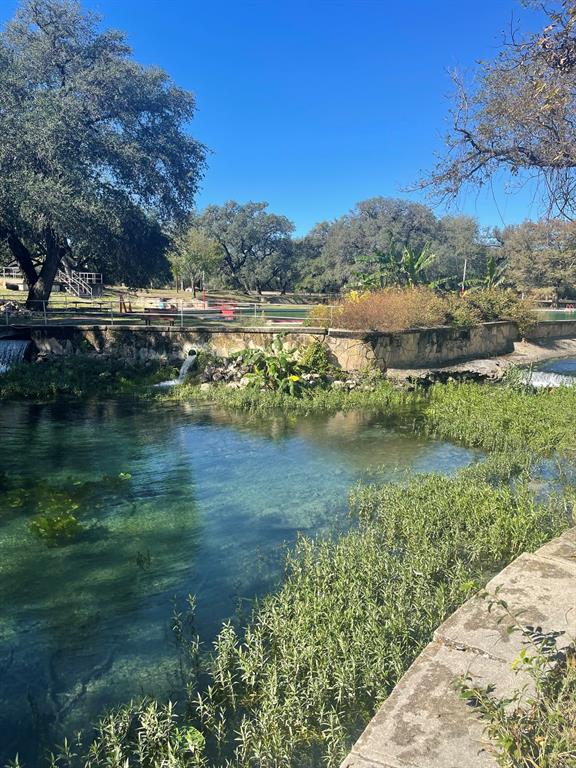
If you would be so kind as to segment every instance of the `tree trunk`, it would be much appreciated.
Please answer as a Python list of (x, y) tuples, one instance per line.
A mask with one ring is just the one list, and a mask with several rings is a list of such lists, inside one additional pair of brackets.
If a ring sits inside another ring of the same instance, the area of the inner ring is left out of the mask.
[(47, 228), (45, 235), (46, 256), (36, 281), (30, 285), (26, 304), (27, 309), (38, 311), (43, 311), (44, 305), (48, 303), (59, 266), (68, 248), (67, 245), (62, 244), (58, 235), (51, 228)]
[(31, 255), (28, 249), (14, 232), (0, 226), (0, 237), (5, 239), (12, 255), (17, 262), (24, 275), (26, 282), (30, 285), (34, 284), (38, 278), (35, 266), (34, 266)]

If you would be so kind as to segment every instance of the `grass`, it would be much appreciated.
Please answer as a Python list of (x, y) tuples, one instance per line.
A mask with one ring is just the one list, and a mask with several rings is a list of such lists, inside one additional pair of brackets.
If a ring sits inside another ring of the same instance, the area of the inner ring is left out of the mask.
[(275, 412), (296, 415), (305, 415), (313, 413), (332, 413), (337, 411), (368, 410), (375, 412), (406, 413), (415, 408), (422, 398), (396, 390), (387, 381), (381, 381), (372, 388), (353, 390), (349, 392), (342, 389), (316, 389), (304, 392), (301, 397), (294, 397), (287, 393), (275, 391), (261, 391), (253, 388), (235, 389), (222, 385), (214, 385), (204, 391), (194, 384), (183, 384), (164, 394), (165, 398), (200, 403), (213, 403), (217, 406), (254, 414)]
[(492, 451), (519, 450), (523, 449), (541, 454), (548, 454), (553, 451), (570, 452), (576, 448), (576, 388), (570, 387), (533, 391), (516, 387), (479, 385), (471, 383), (451, 383), (432, 387), (423, 415), (427, 431), (441, 438)]

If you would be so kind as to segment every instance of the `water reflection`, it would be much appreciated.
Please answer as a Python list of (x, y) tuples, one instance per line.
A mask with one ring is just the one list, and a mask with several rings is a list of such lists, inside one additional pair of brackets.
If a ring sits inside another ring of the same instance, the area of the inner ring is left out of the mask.
[(386, 478), (407, 468), (450, 470), (470, 461), (470, 451), (420, 438), (392, 427), (384, 418), (367, 413), (349, 413), (326, 417), (252, 419), (215, 410), (185, 406), (140, 406), (120, 401), (79, 405), (0, 404), (3, 469), (9, 480), (32, 486), (44, 478), (56, 485), (130, 473), (131, 479), (119, 488), (99, 491), (82, 514), (90, 533), (69, 546), (51, 550), (30, 534), (27, 525), (34, 511), (30, 504), (13, 509), (0, 494), (0, 589), (2, 612), (0, 640), (0, 764), (18, 752), (28, 764), (33, 764), (42, 745), (87, 723), (108, 706), (142, 694), (170, 695), (177, 687), (177, 662), (169, 631), (172, 598), (182, 601), (189, 592), (197, 594), (199, 630), (210, 639), (223, 619), (234, 612), (238, 598), (252, 598), (274, 587), (280, 575), (284, 547), (292, 543), (299, 532), (322, 534), (347, 526), (346, 500), (349, 487), (374, 466)]

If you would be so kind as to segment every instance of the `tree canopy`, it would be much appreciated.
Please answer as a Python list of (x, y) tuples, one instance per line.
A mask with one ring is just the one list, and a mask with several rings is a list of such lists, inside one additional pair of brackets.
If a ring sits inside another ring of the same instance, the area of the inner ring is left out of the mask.
[[(22, 269), (29, 286), (29, 302), (48, 299), (57, 270), (64, 259), (97, 265), (103, 253), (109, 261), (106, 268), (117, 272), (131, 248), (124, 233), (139, 230), (149, 244), (159, 243), (160, 227), (183, 217), (190, 212), (205, 163), (205, 148), (187, 133), (187, 125), (194, 113), (193, 95), (175, 85), (162, 69), (143, 67), (133, 60), (123, 33), (110, 30), (100, 31), (98, 16), (82, 12), (77, 0), (26, 0), (0, 36), (0, 237)], [(130, 269), (138, 272), (135, 249), (130, 254)]]
[(222, 257), (220, 267), (223, 275), (232, 287), (242, 289), (247, 291), (284, 288), (283, 282), (290, 273), (291, 265), (292, 244), (290, 236), (294, 229), (293, 224), (287, 217), (267, 212), (268, 202), (249, 202), (245, 204), (230, 201), (221, 206), (211, 205), (193, 219), (193, 224), (219, 246)]
[[(461, 76), (454, 72), (455, 103), (451, 113), (451, 128), (446, 140), (447, 152), (433, 171), (421, 184), (444, 198), (454, 198), (466, 184), (481, 186), (491, 180), (498, 171), (504, 170), (523, 184), (529, 177), (540, 183), (540, 190), (549, 212), (572, 218), (576, 209), (576, 124), (574, 117), (576, 106), (576, 1), (564, 0), (542, 8), (545, 18), (542, 31), (536, 34), (512, 33), (494, 60), (481, 63), (471, 84), (466, 84)], [(533, 1), (524, 5), (541, 6)]]

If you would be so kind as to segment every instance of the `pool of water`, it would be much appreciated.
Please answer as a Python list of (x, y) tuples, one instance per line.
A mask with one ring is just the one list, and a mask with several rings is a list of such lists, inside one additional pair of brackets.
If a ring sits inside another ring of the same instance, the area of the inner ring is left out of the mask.
[(538, 316), (538, 320), (543, 321), (572, 320), (576, 320), (576, 310), (538, 310), (537, 314)]
[[(1, 465), (0, 486), (0, 766), (17, 752), (28, 766), (34, 765), (45, 746), (86, 725), (108, 707), (144, 694), (179, 697), (178, 662), (170, 628), (173, 601), (182, 608), (187, 594), (197, 595), (199, 631), (208, 644), (222, 621), (255, 597), (277, 587), (282, 570), (283, 554), (299, 534), (328, 535), (347, 526), (347, 493), (353, 484), (364, 477), (392, 477), (408, 469), (452, 471), (469, 462), (475, 454), (460, 447), (417, 437), (407, 428), (393, 428), (380, 416), (354, 413), (318, 418), (273, 418), (253, 420), (204, 407), (145, 405), (110, 402), (76, 405), (0, 404)], [(87, 529), (76, 542), (52, 549), (29, 531), (30, 519), (62, 488), (82, 488), (91, 481), (86, 497), (79, 497), (77, 515)], [(17, 495), (16, 487), (34, 489), (30, 496)]]

